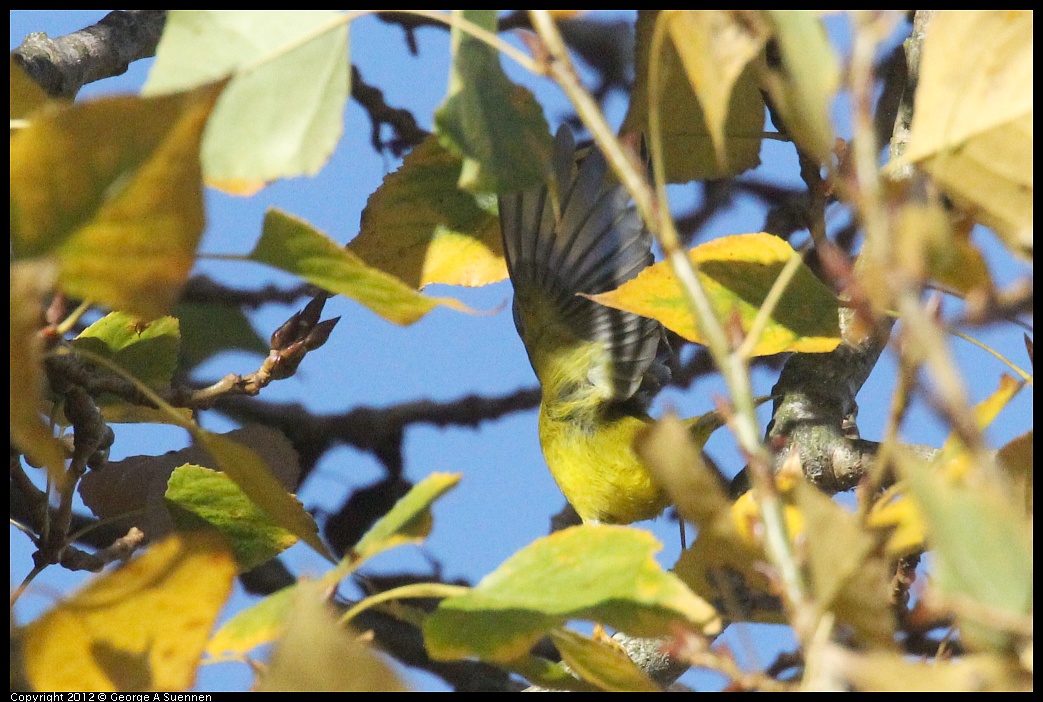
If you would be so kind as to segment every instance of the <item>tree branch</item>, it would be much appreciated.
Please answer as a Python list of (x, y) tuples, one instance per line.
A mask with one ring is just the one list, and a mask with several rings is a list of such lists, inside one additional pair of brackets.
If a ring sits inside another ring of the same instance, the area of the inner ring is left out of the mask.
[(85, 84), (125, 73), (131, 62), (154, 55), (166, 18), (167, 10), (118, 10), (110, 13), (96, 24), (53, 40), (42, 32), (31, 33), (11, 55), (51, 97), (72, 99)]

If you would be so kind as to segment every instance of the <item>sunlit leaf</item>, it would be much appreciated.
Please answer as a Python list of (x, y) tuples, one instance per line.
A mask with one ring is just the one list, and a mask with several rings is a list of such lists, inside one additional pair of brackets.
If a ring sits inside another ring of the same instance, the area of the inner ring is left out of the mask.
[(970, 241), (970, 230), (973, 223), (964, 217), (960, 222), (938, 197), (926, 202), (914, 201), (905, 203), (895, 215), (893, 229), (894, 260), (907, 274), (911, 280), (933, 280), (964, 295), (975, 294), (988, 294), (992, 287), (991, 277), (984, 256)]
[(827, 162), (834, 147), (834, 142), (831, 119), (833, 98), (839, 85), (840, 65), (821, 21), (813, 11), (764, 10), (762, 15), (771, 27), (777, 50), (777, 64), (769, 58), (762, 79), (784, 124), (786, 130), (800, 148), (821, 163)]
[(554, 533), (519, 551), (465, 594), (445, 600), (424, 624), (424, 635), (430, 655), (438, 660), (472, 656), (486, 660), (508, 662), (521, 656), (545, 633), (571, 619), (592, 619), (623, 630), (634, 636), (663, 634), (679, 620), (706, 632), (720, 631), (720, 621), (712, 607), (688, 590), (675, 576), (662, 570), (652, 556), (661, 547), (649, 533), (625, 527), (602, 525), (582, 525)]
[[(974, 409), (975, 424), (982, 430), (990, 426), (999, 414), (1020, 391), (1025, 385), (1009, 376), (1000, 376), (999, 386), (997, 390), (987, 398), (976, 405)], [(942, 460), (950, 460), (958, 453), (964, 451), (964, 445), (958, 434), (954, 432), (947, 439), (942, 450)], [(949, 472), (956, 478), (959, 474)]]
[[(96, 354), (116, 363), (130, 375), (155, 390), (168, 388), (177, 367), (180, 339), (179, 324), (177, 318), (166, 316), (145, 321), (123, 312), (112, 312), (91, 325), (70, 342), (72, 347)], [(167, 422), (172, 421), (162, 412), (150, 407), (130, 403), (109, 393), (100, 397), (98, 403), (106, 420), (110, 422)]]
[[(442, 145), (464, 159), (458, 183), (463, 190), (503, 193), (542, 184), (550, 165), (553, 143), (541, 107), (527, 89), (511, 82), (503, 72), (498, 52), (454, 25), (452, 29), (453, 62), (447, 97), (435, 113), (435, 126)], [(457, 10), (456, 15), (491, 32), (496, 33), (496, 10)]]
[(259, 455), (245, 445), (221, 435), (200, 431), (194, 435), (202, 448), (209, 452), (216, 462), (216, 466), (232, 479), (254, 503), (266, 512), (275, 523), (295, 534), (322, 556), (333, 562), (334, 558), (320, 539), (317, 526), (312, 515), (307, 512), (293, 494), (287, 492), (272, 475)]
[(214, 657), (243, 654), (263, 644), (270, 643), (280, 636), (297, 597), (298, 583), (281, 589), (238, 613), (219, 628), (206, 646), (207, 654)]
[[(699, 530), (695, 544), (683, 552), (672, 571), (697, 594), (711, 603), (725, 616), (735, 621), (752, 621), (766, 623), (782, 623), (786, 621), (776, 588), (766, 569), (767, 558), (763, 552), (761, 541), (763, 531), (761, 513), (752, 491), (748, 491), (732, 503), (722, 502), (717, 496), (699, 500), (701, 507), (695, 514)], [(777, 487), (783, 500), (783, 509), (788, 533), (791, 537), (803, 533), (805, 521), (793, 498), (794, 480), (777, 479)]]
[[(740, 21), (733, 11), (695, 10), (664, 11), (659, 21), (666, 21), (671, 39), (704, 114), (705, 122), (721, 168), (726, 171), (728, 154), (741, 145), (748, 150), (756, 147), (755, 131), (763, 126), (763, 103), (758, 91), (754, 71), (747, 68), (763, 49), (767, 36), (764, 26)], [(739, 143), (728, 143), (740, 129), (750, 130)], [(743, 112), (729, 121), (734, 95), (735, 109)], [(754, 153), (745, 155), (751, 162), (757, 157)]]
[(999, 450), (998, 461), (1010, 477), (1014, 500), (1023, 504), (1025, 517), (1033, 516), (1034, 470), (1034, 431), (1030, 431), (1016, 438)]
[(65, 449), (44, 422), (38, 409), (44, 405), (45, 381), (42, 363), (42, 341), (38, 334), (43, 325), (43, 295), (50, 291), (56, 277), (55, 261), (44, 259), (12, 263), (10, 275), (10, 361), (9, 372), (11, 441), (26, 454), (32, 464), (39, 467), (46, 467), (53, 482), (60, 485), (64, 479)]
[(834, 613), (838, 623), (849, 626), (855, 637), (864, 644), (886, 649), (892, 645), (896, 625), (891, 597), (891, 583), (893, 568), (889, 559), (882, 558), (878, 552), (878, 539), (862, 528), (857, 518), (809, 483), (802, 481), (795, 488), (795, 504), (800, 511), (806, 526), (802, 533), (790, 535), (804, 546), (817, 602)]
[(938, 180), (948, 195), (979, 221), (994, 229), (1014, 253), (1031, 259), (1033, 243), (1033, 93), (1025, 87), (1033, 85), (1033, 14), (1031, 10), (981, 10), (973, 11), (938, 11), (931, 19), (925, 39), (914, 114), (908, 148), (898, 165), (916, 162)]
[(231, 75), (232, 79), (216, 107), (203, 144), (203, 162), (207, 183), (233, 193), (249, 194), (275, 179), (317, 173), (332, 153), (343, 131), (343, 114), (350, 88), (347, 22), (343, 14), (328, 10), (297, 10), (282, 12), (251, 10), (186, 10), (170, 12), (144, 92), (154, 94), (183, 90)]
[(382, 551), (404, 543), (420, 543), (430, 533), (431, 523), (430, 507), (438, 499), (458, 484), (461, 476), (457, 474), (433, 473), (416, 485), (383, 517), (374, 524), (353, 549), (353, 559), (370, 557)]
[(362, 641), (357, 633), (340, 625), (335, 614), (327, 603), (323, 589), (318, 583), (306, 583), (296, 588), (291, 614), (287, 620), (285, 630), (276, 645), (258, 686), (259, 691), (340, 692), (405, 692), (406, 687), (390, 667), (385, 663)]
[(11, 220), (12, 250), (16, 258), (51, 255), (59, 262), (59, 286), (68, 293), (151, 319), (170, 310), (192, 265), (205, 222), (198, 150), (201, 134), (221, 86), (209, 86), (192, 92), (157, 98), (113, 97), (49, 109), (36, 114), (30, 125), (11, 138)]
[(415, 322), (439, 304), (461, 311), (471, 311), (465, 305), (451, 298), (436, 298), (424, 296), (394, 276), (366, 265), (361, 259), (303, 221), (272, 208), (266, 215), (262, 237), (250, 255), (250, 259), (288, 271), (331, 292), (344, 295), (359, 302), (383, 318), (398, 324), (406, 325)]
[(937, 694), (947, 692), (1031, 692), (1033, 688), (1032, 673), (1021, 668), (1010, 659), (991, 655), (966, 655), (954, 660), (948, 660), (940, 657), (929, 660), (910, 660), (909, 656), (897, 653), (881, 652), (858, 653), (844, 650), (836, 656), (836, 672), (851, 684), (853, 691), (903, 693), (920, 692)]
[[(899, 484), (889, 488), (871, 508), (867, 517), (867, 523), (872, 526), (890, 531), (887, 542), (887, 552), (893, 556), (902, 556), (921, 551), (925, 546), (927, 528), (916, 502), (905, 495), (903, 485)], [(938, 472), (950, 481), (963, 481), (973, 476), (973, 464), (971, 458), (957, 434), (952, 433), (932, 463), (933, 470)], [(1003, 376), (1000, 380), (999, 389), (975, 407), (975, 420), (979, 428), (983, 430), (988, 427), (999, 413), (1024, 386), (1008, 376)], [(894, 458), (902, 473), (923, 471), (923, 461), (910, 452), (899, 450)]]
[[(78, 490), (84, 503), (96, 516), (109, 522), (114, 528), (125, 529), (136, 526), (151, 539), (157, 539), (171, 532), (174, 527), (164, 499), (170, 477), (176, 468), (187, 464), (204, 466), (213, 469), (221, 468), (203, 447), (195, 444), (186, 448), (156, 456), (138, 455), (108, 462), (103, 471), (90, 471), (79, 481)], [(269, 471), (284, 491), (292, 491), (298, 485), (300, 470), (296, 454), (288, 439), (277, 430), (263, 425), (249, 425), (224, 434), (225, 439), (249, 446), (254, 453), (262, 457)]]
[(23, 638), (26, 672), (35, 689), (53, 691), (183, 691), (190, 688), (209, 632), (231, 591), (236, 565), (226, 545), (214, 534), (199, 532), (169, 537), (123, 567), (103, 574), (27, 626)]
[(623, 692), (657, 692), (660, 688), (618, 646), (606, 641), (589, 638), (565, 629), (556, 629), (551, 632), (551, 638), (563, 659), (575, 673), (604, 690)]
[[(726, 319), (736, 310), (747, 330), (787, 261), (794, 255), (792, 247), (780, 238), (767, 234), (759, 233), (723, 237), (689, 250), (689, 257), (698, 267), (698, 274), (719, 318)], [(763, 334), (754, 348), (753, 355), (769, 355), (789, 351), (820, 353), (834, 350), (840, 339), (838, 304), (834, 295), (802, 264), (775, 308)], [(599, 303), (656, 319), (673, 331), (692, 341), (702, 343), (684, 294), (668, 262), (663, 261), (647, 268), (636, 277), (613, 291), (590, 297)]]
[[(675, 183), (729, 177), (760, 165), (759, 152), (764, 129), (764, 104), (756, 85), (747, 77), (740, 77), (728, 93), (726, 105), (724, 95), (715, 95), (713, 102), (713, 133), (719, 132), (724, 147), (723, 158), (715, 149), (715, 140), (686, 70), (686, 65), (676, 47), (678, 41), (686, 41), (685, 56), (691, 50), (711, 51), (702, 44), (691, 45), (696, 40), (683, 17), (672, 41), (665, 41), (661, 56), (651, 57), (652, 41), (658, 11), (642, 10), (638, 13), (637, 31), (636, 78), (629, 108), (620, 131), (642, 133), (649, 144), (648, 118), (650, 107), (650, 66), (655, 62), (661, 81), (659, 112), (662, 134), (662, 149), (668, 182)], [(722, 114), (726, 116), (720, 126), (716, 122)]]
[[(914, 469), (905, 474), (905, 482), (925, 521), (929, 543), (937, 558), (935, 578), (939, 588), (952, 595), (966, 598), (988, 611), (993, 610), (1012, 617), (1022, 616), (1030, 623), (1033, 599), (1033, 551), (1031, 527), (1024, 517), (1020, 506), (1007, 499), (998, 489), (956, 484), (937, 473)], [(1007, 651), (1013, 640), (1011, 633), (992, 617), (963, 613), (963, 608), (956, 608), (965, 642), (978, 649)]]
[(113, 312), (103, 317), (89, 326), (72, 341), (72, 347), (85, 349), (111, 360), (137, 379), (154, 388), (169, 384), (176, 368), (180, 334), (178, 320), (172, 317), (163, 317), (145, 321), (123, 312)]
[(462, 164), (460, 158), (450, 153), (432, 135), (406, 156), (400, 169), (389, 175), (369, 199), (362, 214), (360, 234), (346, 246), (368, 265), (389, 273), (418, 289), (432, 283), (472, 286), (479, 286), (505, 279), (507, 274), (502, 248), (495, 198), (463, 192), (457, 186)]
[(184, 465), (175, 469), (170, 478), (165, 496), (175, 521), (183, 530), (191, 530), (204, 526), (216, 529), (228, 540), (242, 573), (267, 561), (297, 542), (297, 536), (274, 523), (270, 517), (253, 503), (232, 480), (223, 474), (200, 466)]

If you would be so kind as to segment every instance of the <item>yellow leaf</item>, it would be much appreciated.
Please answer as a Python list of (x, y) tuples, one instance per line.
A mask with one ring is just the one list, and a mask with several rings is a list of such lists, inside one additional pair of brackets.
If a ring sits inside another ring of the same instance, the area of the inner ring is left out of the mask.
[[(737, 110), (754, 110), (760, 101), (753, 72), (746, 70), (750, 63), (761, 51), (767, 38), (767, 31), (756, 31), (764, 25), (740, 21), (734, 11), (696, 10), (664, 11), (659, 20), (667, 22), (671, 38), (704, 114), (720, 167), (727, 169), (727, 153), (731, 148), (727, 141), (731, 135), (725, 132), (733, 96), (743, 96), (735, 106)], [(752, 119), (749, 126), (753, 127), (762, 120)], [(750, 94), (758, 96), (751, 100)]]
[(296, 583), (279, 590), (246, 609), (239, 612), (222, 625), (207, 644), (206, 651), (210, 656), (219, 657), (226, 654), (245, 654), (261, 644), (271, 643), (283, 632), (287, 618), (297, 597), (298, 584)]
[(66, 292), (150, 319), (170, 311), (195, 260), (195, 252), (205, 224), (198, 144), (221, 86), (217, 84), (188, 93), (148, 99), (130, 96), (114, 97), (70, 105), (58, 105), (36, 114), (29, 127), (16, 133), (11, 142), (11, 246), (16, 259), (49, 255), (59, 260), (59, 284)]
[(10, 120), (25, 118), (32, 112), (46, 103), (48, 97), (44, 90), (35, 82), (27, 74), (17, 62), (12, 54), (10, 58)]
[[(763, 233), (722, 237), (690, 250), (689, 255), (719, 317), (726, 318), (737, 310), (746, 329), (752, 324), (760, 307), (786, 263), (794, 255), (792, 247), (780, 238)], [(836, 298), (803, 264), (782, 296), (753, 352), (754, 357), (790, 351), (816, 353), (832, 351), (840, 341), (838, 306)], [(703, 343), (681, 288), (668, 262), (660, 262), (644, 270), (636, 277), (615, 290), (590, 297), (601, 304), (656, 319), (673, 331), (696, 343)]]
[(938, 658), (927, 660), (911, 660), (908, 655), (879, 651), (861, 653), (837, 649), (834, 671), (849, 683), (855, 691), (900, 693), (919, 692), (933, 694), (948, 692), (1030, 692), (1034, 689), (1032, 673), (1021, 668), (1008, 657), (992, 655), (965, 655), (952, 660)]
[(231, 553), (219, 538), (203, 531), (169, 538), (157, 544), (124, 567), (99, 576), (80, 591), (28, 625), (24, 633), (24, 655), (27, 674), (35, 690), (53, 691), (178, 691), (190, 688), (209, 632), (230, 593), (236, 569)]
[(507, 275), (494, 197), (477, 195), (460, 190), (457, 186), (462, 164), (461, 159), (444, 148), (436, 136), (430, 136), (406, 156), (400, 169), (389, 175), (369, 199), (362, 215), (359, 235), (346, 247), (370, 266), (391, 274), (418, 290), (432, 283), (471, 286), (479, 286), (503, 280)]
[(973, 11), (939, 11), (930, 21), (924, 45), (921, 70), (916, 93), (916, 107), (908, 149), (897, 165), (917, 162), (941, 183), (947, 194), (982, 223), (993, 228), (1015, 253), (1030, 258), (1033, 244), (1033, 90), (1033, 14), (1031, 10), (981, 10)]
[[(922, 515), (916, 506), (904, 493), (904, 485), (899, 483), (886, 491), (870, 510), (866, 520), (869, 525), (877, 528), (893, 530), (888, 539), (886, 548), (888, 553), (895, 556), (903, 556), (923, 550), (926, 536), (926, 528)], [(973, 467), (970, 456), (955, 433), (950, 436), (932, 464), (933, 470), (939, 472), (951, 483), (958, 483), (966, 480)], [(1024, 385), (1007, 376), (1001, 376), (999, 389), (975, 407), (976, 422), (981, 429), (988, 427), (999, 413)], [(898, 451), (896, 459), (904, 474), (920, 469), (921, 461), (912, 454), (904, 451)]]
[[(650, 148), (662, 148), (668, 182), (676, 183), (734, 176), (760, 164), (759, 153), (764, 130), (764, 103), (754, 82), (746, 76), (739, 77), (727, 93), (715, 91), (709, 98), (700, 87), (698, 96), (693, 88), (692, 69), (688, 68), (692, 51), (710, 51), (709, 47), (698, 41), (683, 15), (676, 30), (671, 26), (673, 41), (664, 41), (660, 57), (651, 55), (653, 37), (659, 11), (643, 10), (638, 12), (634, 90), (621, 132), (638, 132), (650, 137), (648, 121), (650, 109), (651, 82), (650, 69), (655, 62), (661, 83), (659, 110), (663, 142)], [(705, 116), (701, 99), (712, 101), (710, 117)], [(713, 135), (719, 132), (724, 145), (723, 157)], [(684, 52), (679, 55), (678, 43), (684, 43)], [(722, 124), (716, 123), (724, 115)]]
[(354, 253), (345, 249), (331, 239), (302, 220), (275, 209), (270, 209), (266, 214), (262, 238), (248, 257), (252, 260), (271, 265), (295, 274), (334, 293), (342, 294), (359, 302), (386, 320), (402, 325), (412, 324), (437, 306), (442, 305), (464, 312), (474, 312), (456, 299), (441, 297), (428, 297), (421, 294), (393, 275), (367, 265)]
[(604, 640), (589, 638), (565, 629), (554, 629), (550, 634), (555, 646), (561, 654), (563, 659), (575, 673), (604, 690), (630, 692), (656, 692), (661, 690), (641, 668), (637, 666), (621, 648), (610, 639)]
[[(717, 509), (700, 513), (699, 530), (695, 544), (681, 554), (672, 571), (698, 595), (713, 604), (724, 616), (733, 620), (779, 623), (785, 622), (785, 616), (774, 585), (765, 568), (766, 559), (762, 547), (761, 513), (752, 491), (748, 491), (732, 503), (716, 501)], [(794, 488), (800, 483), (781, 473), (776, 479), (776, 487), (784, 503), (784, 516), (789, 536), (794, 540), (802, 539), (805, 527), (804, 517), (794, 502)]]
[(18, 448), (25, 453), (33, 465), (47, 468), (52, 481), (59, 485), (63, 485), (65, 450), (40, 416), (39, 408), (44, 405), (45, 379), (43, 371), (41, 341), (38, 335), (43, 323), (42, 295), (49, 292), (55, 280), (56, 268), (54, 260), (33, 260), (12, 264), (10, 275), (10, 425), (11, 439)]

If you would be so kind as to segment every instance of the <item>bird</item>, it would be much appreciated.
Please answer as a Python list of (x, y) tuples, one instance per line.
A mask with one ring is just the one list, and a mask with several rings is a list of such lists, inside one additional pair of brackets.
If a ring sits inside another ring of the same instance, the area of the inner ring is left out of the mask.
[(627, 524), (657, 517), (670, 503), (668, 496), (636, 454), (633, 445), (636, 435), (652, 423), (647, 404), (669, 378), (665, 352), (665, 330), (657, 320), (602, 305), (586, 297), (617, 288), (653, 263), (652, 239), (623, 186), (611, 179), (605, 157), (595, 148), (578, 151), (572, 131), (565, 125), (556, 133), (549, 181), (541, 186), (499, 195), (498, 202), (505, 260), (514, 291), (513, 318), (542, 391), (537, 424), (543, 455), (557, 485), (584, 523)]

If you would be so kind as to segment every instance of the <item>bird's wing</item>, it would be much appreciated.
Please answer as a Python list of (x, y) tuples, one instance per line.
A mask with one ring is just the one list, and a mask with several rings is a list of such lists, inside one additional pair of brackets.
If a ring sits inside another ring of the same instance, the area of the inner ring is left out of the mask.
[(607, 165), (602, 154), (595, 149), (577, 166), (574, 140), (570, 130), (565, 126), (557, 133), (552, 185), (499, 197), (499, 208), (506, 260), (515, 291), (514, 318), (538, 376), (542, 372), (536, 360), (537, 344), (569, 342), (561, 335), (596, 344), (587, 379), (607, 400), (625, 401), (634, 396), (648, 375), (661, 375), (661, 363), (652, 369), (663, 334), (661, 324), (648, 318), (603, 306), (578, 294), (597, 294), (617, 288), (652, 263), (651, 240), (623, 187), (605, 180)]

